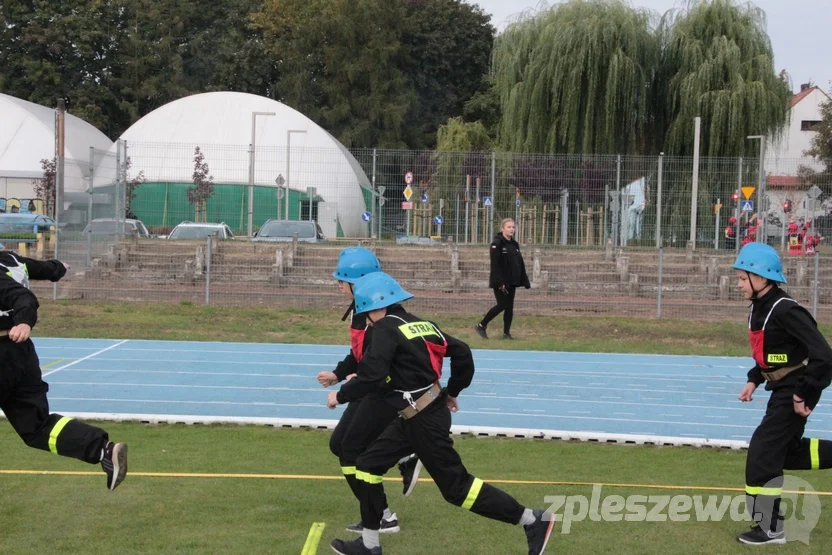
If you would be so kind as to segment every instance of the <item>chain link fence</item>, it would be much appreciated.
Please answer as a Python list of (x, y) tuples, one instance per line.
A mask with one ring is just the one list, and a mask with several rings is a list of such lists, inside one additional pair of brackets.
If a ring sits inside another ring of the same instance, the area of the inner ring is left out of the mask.
[[(790, 292), (822, 321), (832, 322), (832, 263), (822, 239), (807, 253), (808, 239), (829, 233), (828, 176), (811, 169), (806, 160), (777, 161), (782, 176), (769, 175), (760, 187), (758, 159), (700, 159), (695, 187), (693, 158), (658, 156), (551, 156), (482, 152), (457, 153), (362, 149), (357, 150), (141, 143), (120, 142), (109, 152), (90, 151), (90, 160), (66, 160), (79, 169), (77, 183), (67, 181), (57, 220), (60, 232), (37, 251), (47, 257), (51, 251), (74, 267), (69, 279), (51, 288), (54, 299), (182, 302), (223, 305), (336, 308), (345, 305), (330, 276), (341, 248), (361, 243), (375, 250), (387, 270), (418, 296), (413, 304), (423, 310), (480, 314), (495, 302), (488, 285), (488, 247), (504, 218), (514, 218), (532, 288), (517, 295), (518, 314), (574, 314), (719, 320), (747, 306), (737, 291), (731, 263), (743, 242), (754, 239), (774, 245), (783, 252)], [(307, 222), (310, 228), (291, 227), (282, 237), (266, 233), (270, 221)], [(190, 240), (178, 240), (170, 234), (183, 221), (205, 229)], [(234, 238), (217, 233), (220, 223), (227, 225)]]

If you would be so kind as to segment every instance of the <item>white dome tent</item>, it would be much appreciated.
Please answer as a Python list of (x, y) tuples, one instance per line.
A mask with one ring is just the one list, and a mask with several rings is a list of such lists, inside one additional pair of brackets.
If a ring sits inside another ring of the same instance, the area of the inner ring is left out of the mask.
[[(40, 160), (44, 159), (51, 160), (55, 157), (55, 110), (50, 108), (0, 93), (0, 209), (11, 211), (13, 206), (21, 212), (29, 211), (30, 204), (36, 206), (38, 212), (42, 213), (43, 206), (42, 199), (36, 199), (32, 181), (43, 176)], [(64, 192), (85, 192), (88, 186), (90, 158), (90, 146), (102, 152), (112, 148), (113, 142), (95, 127), (79, 118), (67, 113), (65, 117), (65, 156)]]
[[(349, 151), (327, 132), (301, 113), (277, 101), (252, 94), (233, 92), (212, 92), (189, 96), (169, 103), (146, 115), (124, 132), (120, 138), (124, 142), (131, 165), (128, 180), (142, 171), (147, 182), (137, 190), (136, 214), (149, 225), (176, 225), (176, 218), (188, 218), (183, 207), (173, 216), (168, 215), (176, 199), (171, 200), (170, 185), (175, 184), (181, 201), (186, 186), (191, 186), (194, 169), (194, 149), (198, 146), (208, 165), (216, 189), (222, 187), (222, 199), (208, 199), (208, 219), (232, 218), (238, 229), (246, 229), (247, 187), (240, 187), (249, 183), (250, 153), (253, 114), (257, 114), (255, 128), (254, 215), (256, 228), (267, 218), (284, 219), (288, 205), (290, 219), (309, 218), (309, 205), (305, 203), (307, 188), (315, 188), (319, 223), (327, 236), (335, 236), (338, 225), (345, 236), (366, 236), (368, 227), (360, 218), (366, 207), (364, 189), (372, 188), (369, 179)], [(165, 205), (164, 223), (159, 218), (161, 202)], [(96, 176), (96, 184), (105, 184), (103, 173)], [(280, 192), (277, 183), (282, 183), (287, 196)], [(282, 198), (278, 215), (277, 196)]]

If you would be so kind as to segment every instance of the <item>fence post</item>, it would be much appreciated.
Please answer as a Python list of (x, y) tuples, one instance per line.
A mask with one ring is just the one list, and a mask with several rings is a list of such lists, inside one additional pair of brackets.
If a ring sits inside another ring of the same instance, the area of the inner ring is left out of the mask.
[(210, 291), (211, 271), (212, 249), (212, 242), (213, 236), (209, 235), (206, 240), (205, 267), (206, 278), (205, 283), (205, 304), (206, 306), (210, 305)]
[(657, 209), (655, 234), (656, 246), (657, 248), (661, 249), (662, 239), (661, 231), (662, 213), (662, 195), (663, 173), (663, 152), (660, 152), (658, 160), (657, 189), (657, 199), (656, 203)]
[(659, 245), (658, 256), (659, 254), (658, 263), (658, 269), (657, 292), (657, 319), (661, 319), (662, 313), (662, 288), (663, 266), (662, 268), (663, 260), (663, 248)]
[[(93, 206), (95, 162), (94, 147), (90, 146), (89, 149), (90, 157), (89, 164), (89, 173), (90, 173), (88, 193), (88, 202), (87, 225), (89, 225), (93, 218)], [(91, 268), (92, 250), (92, 233), (87, 233), (87, 262), (86, 267)]]
[(740, 249), (740, 245), (741, 241), (739, 236), (740, 228), (740, 204), (742, 197), (742, 187), (743, 181), (742, 177), (743, 167), (743, 158), (739, 156), (738, 165), (738, 170), (737, 199), (734, 216), (736, 220), (734, 233), (735, 243), (735, 252), (738, 253)]
[(492, 151), (491, 183), (491, 201), (492, 203), (487, 213), (489, 214), (488, 235), (485, 239), (487, 240), (494, 236), (494, 214), (496, 177), (496, 153)]
[(812, 312), (813, 318), (817, 319), (817, 309), (819, 293), (819, 264), (820, 252), (816, 250), (814, 258), (814, 282), (813, 291)]
[(568, 243), (568, 216), (569, 212), (568, 207), (568, 190), (565, 188), (561, 190), (561, 231), (560, 244), (565, 247)]
[(612, 218), (612, 222), (613, 230), (612, 230), (614, 246), (618, 247), (621, 245), (620, 238), (620, 199), (621, 175), (621, 157), (620, 153), (617, 157), (616, 180), (616, 185), (615, 202), (613, 203), (614, 211)]

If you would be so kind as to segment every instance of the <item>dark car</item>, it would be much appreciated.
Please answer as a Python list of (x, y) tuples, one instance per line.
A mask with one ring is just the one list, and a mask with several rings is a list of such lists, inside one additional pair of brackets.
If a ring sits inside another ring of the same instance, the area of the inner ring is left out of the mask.
[(298, 240), (302, 242), (324, 242), (327, 240), (317, 222), (313, 221), (279, 220), (267, 220), (252, 239), (252, 241), (273, 242), (283, 242), (292, 241), (294, 233), (298, 233)]

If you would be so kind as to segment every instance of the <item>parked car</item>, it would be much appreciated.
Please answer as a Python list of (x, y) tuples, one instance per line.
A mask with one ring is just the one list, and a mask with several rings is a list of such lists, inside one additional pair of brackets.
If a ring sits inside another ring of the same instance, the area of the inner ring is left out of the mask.
[(274, 242), (281, 242), (292, 241), (294, 233), (298, 233), (298, 240), (304, 242), (324, 242), (327, 240), (317, 222), (311, 221), (279, 220), (267, 220), (254, 236), (251, 241)]
[(185, 221), (178, 224), (166, 238), (176, 240), (199, 239), (205, 239), (209, 236), (214, 236), (220, 239), (227, 240), (234, 239), (234, 234), (227, 224), (223, 222), (219, 223), (197, 223)]
[(146, 227), (140, 220), (134, 219), (128, 219), (116, 221), (114, 218), (103, 218), (101, 219), (94, 219), (90, 221), (84, 229), (82, 233), (89, 233), (93, 235), (115, 235), (119, 234), (119, 225), (121, 230), (121, 235), (130, 236), (138, 236), (144, 238), (152, 237)]
[(56, 226), (55, 221), (51, 218), (43, 215), (32, 213), (2, 213), (0, 216), (0, 232), (7, 233), (33, 233), (48, 232), (50, 228)]

